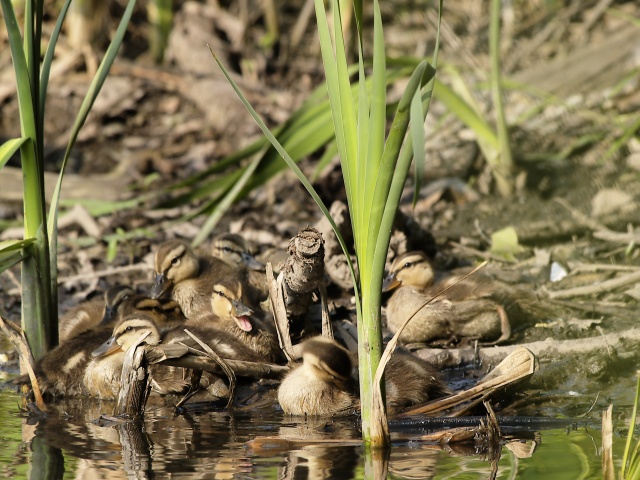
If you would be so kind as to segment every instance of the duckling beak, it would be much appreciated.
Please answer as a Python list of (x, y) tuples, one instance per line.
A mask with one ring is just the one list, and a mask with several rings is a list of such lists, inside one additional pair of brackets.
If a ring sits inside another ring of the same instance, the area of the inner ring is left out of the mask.
[(245, 252), (242, 252), (241, 255), (243, 263), (251, 270), (261, 271), (265, 269), (265, 265), (257, 260), (251, 255)]
[(387, 292), (392, 290), (399, 286), (402, 282), (397, 279), (395, 273), (391, 273), (383, 280), (382, 289), (382, 293)]
[(160, 273), (161, 274), (156, 274), (154, 285), (150, 293), (150, 297), (153, 299), (156, 299), (160, 297), (167, 291), (171, 284), (171, 283), (164, 274)]
[(254, 312), (247, 306), (241, 302), (232, 299), (232, 315), (236, 323), (240, 329), (246, 332), (250, 332), (253, 328), (249, 318)]
[(120, 345), (116, 341), (115, 336), (112, 336), (100, 346), (91, 352), (91, 358), (96, 358), (103, 357), (107, 356), (122, 350)]

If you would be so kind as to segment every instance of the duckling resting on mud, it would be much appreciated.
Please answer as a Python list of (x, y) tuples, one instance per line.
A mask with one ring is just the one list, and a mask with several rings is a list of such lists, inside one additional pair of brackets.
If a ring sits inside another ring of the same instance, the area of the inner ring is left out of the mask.
[[(406, 344), (439, 341), (449, 341), (453, 339), (483, 340), (495, 343), (508, 339), (511, 332), (511, 321), (515, 324), (529, 322), (533, 318), (548, 315), (549, 311), (540, 305), (531, 292), (478, 275), (464, 279), (458, 283), (460, 277), (451, 277), (435, 284), (433, 268), (423, 252), (414, 251), (401, 255), (395, 259), (383, 284), (383, 291), (395, 290), (387, 303), (386, 315), (388, 329), (395, 334), (411, 315), (415, 314), (400, 335), (400, 341)], [(438, 293), (449, 286), (452, 287), (426, 306), (420, 308)]]
[[(278, 390), (278, 400), (285, 414), (311, 416), (335, 416), (346, 415), (356, 412), (359, 408), (359, 400), (355, 383), (352, 377), (352, 362), (350, 353), (333, 340), (323, 337), (314, 337), (301, 343), (302, 364), (290, 372), (283, 380)], [(385, 376), (387, 405), (390, 413), (394, 414), (406, 407), (422, 403), (446, 395), (449, 391), (432, 366), (427, 362), (401, 349), (397, 349), (386, 368)]]

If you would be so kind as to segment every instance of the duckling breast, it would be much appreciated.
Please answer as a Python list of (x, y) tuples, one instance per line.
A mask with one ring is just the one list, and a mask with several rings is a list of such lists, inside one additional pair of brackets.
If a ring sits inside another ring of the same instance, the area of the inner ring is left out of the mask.
[(332, 416), (347, 415), (353, 412), (357, 407), (357, 401), (354, 396), (307, 373), (304, 368), (299, 367), (288, 374), (282, 382), (278, 391), (278, 400), (285, 414), (304, 416)]
[(118, 352), (105, 357), (91, 360), (87, 365), (84, 372), (83, 381), (83, 387), (87, 394), (94, 397), (102, 399), (113, 399), (117, 398), (120, 389), (122, 370), (124, 359), (124, 352)]

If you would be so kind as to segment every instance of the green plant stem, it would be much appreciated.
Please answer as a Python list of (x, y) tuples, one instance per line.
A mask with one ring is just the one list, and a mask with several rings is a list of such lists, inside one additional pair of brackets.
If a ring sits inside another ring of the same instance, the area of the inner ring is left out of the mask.
[(497, 165), (494, 170), (494, 174), (499, 192), (504, 196), (510, 196), (513, 191), (513, 162), (509, 139), (509, 134), (503, 104), (503, 98), (501, 82), (500, 61), (500, 24), (501, 0), (491, 0), (490, 25), (490, 35), (491, 79), (491, 88), (496, 116), (497, 129), (500, 148)]

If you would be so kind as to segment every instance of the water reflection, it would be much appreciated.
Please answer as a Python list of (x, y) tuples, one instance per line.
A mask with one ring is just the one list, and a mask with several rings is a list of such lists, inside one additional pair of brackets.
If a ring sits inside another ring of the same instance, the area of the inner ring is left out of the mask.
[[(102, 414), (111, 414), (112, 403), (85, 399), (76, 399), (51, 404), (47, 417), (32, 425), (18, 415), (15, 395), (0, 391), (1, 438), (6, 447), (0, 454), (0, 476), (18, 478), (113, 479), (136, 478), (204, 478), (221, 479), (254, 478), (300, 479), (351, 478), (455, 478), (471, 474), (476, 478), (490, 478), (492, 467), (487, 456), (478, 455), (476, 448), (431, 445), (417, 440), (420, 436), (415, 432), (401, 439), (398, 429), (394, 434), (394, 446), (389, 454), (368, 458), (361, 447), (358, 419), (354, 417), (319, 420), (291, 420), (274, 411), (262, 411), (229, 413), (221, 409), (188, 411), (178, 416), (162, 401), (149, 405), (143, 424), (108, 424), (94, 421)], [(598, 476), (601, 461), (596, 453), (599, 442), (597, 429), (582, 428), (570, 432), (565, 429), (542, 432), (542, 440), (531, 432), (531, 438), (507, 445), (500, 452), (501, 458), (495, 463), (499, 478), (550, 478), (575, 478), (574, 472)], [(618, 458), (625, 439), (615, 439), (614, 458)]]

